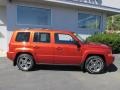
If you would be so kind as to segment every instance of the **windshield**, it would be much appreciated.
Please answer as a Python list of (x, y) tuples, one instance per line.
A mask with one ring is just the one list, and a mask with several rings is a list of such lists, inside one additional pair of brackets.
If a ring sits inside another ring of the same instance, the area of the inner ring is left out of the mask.
[(83, 43), (85, 43), (85, 40), (81, 37), (80, 36), (80, 35), (76, 33), (72, 33)]

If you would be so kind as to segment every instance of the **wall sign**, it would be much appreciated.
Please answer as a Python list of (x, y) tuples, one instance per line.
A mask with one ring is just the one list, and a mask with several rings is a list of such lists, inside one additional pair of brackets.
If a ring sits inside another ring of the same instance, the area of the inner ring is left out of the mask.
[(76, 3), (86, 3), (90, 4), (101, 5), (102, 4), (102, 0), (60, 0), (58, 1), (63, 1)]

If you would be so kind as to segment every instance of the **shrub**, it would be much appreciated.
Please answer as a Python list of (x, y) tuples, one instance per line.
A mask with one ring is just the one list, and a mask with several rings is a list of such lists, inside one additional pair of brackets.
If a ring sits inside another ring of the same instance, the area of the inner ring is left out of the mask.
[(120, 34), (112, 33), (113, 34), (102, 33), (98, 33), (100, 34), (96, 34), (91, 36), (87, 38), (88, 43), (89, 41), (92, 42), (102, 43), (107, 45), (111, 47), (114, 54), (115, 53), (120, 53)]

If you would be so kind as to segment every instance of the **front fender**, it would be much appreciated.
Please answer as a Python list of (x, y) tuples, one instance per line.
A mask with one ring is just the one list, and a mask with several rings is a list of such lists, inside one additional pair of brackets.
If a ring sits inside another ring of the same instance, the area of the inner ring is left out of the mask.
[(105, 57), (105, 52), (104, 51), (92, 50), (87, 50), (83, 52), (81, 63), (84, 63), (89, 55), (101, 55)]

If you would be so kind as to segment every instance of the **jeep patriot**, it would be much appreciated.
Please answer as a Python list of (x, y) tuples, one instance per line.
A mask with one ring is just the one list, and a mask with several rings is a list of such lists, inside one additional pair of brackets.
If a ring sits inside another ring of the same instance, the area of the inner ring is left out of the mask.
[(100, 73), (111, 64), (113, 63), (114, 59), (111, 48), (108, 46), (107, 45), (90, 42), (86, 42), (76, 33), (72, 32), (55, 30), (41, 29), (32, 29), (26, 30), (28, 29), (24, 30), (18, 30), (14, 31), (9, 44), (9, 49), (7, 53), (7, 57), (11, 60), (13, 61), (13, 65), (15, 66), (17, 65), (19, 69), (23, 71), (27, 71), (32, 70), (35, 65), (38, 64), (43, 64), (62, 65), (76, 65), (81, 66), (81, 69), (93, 74)]

